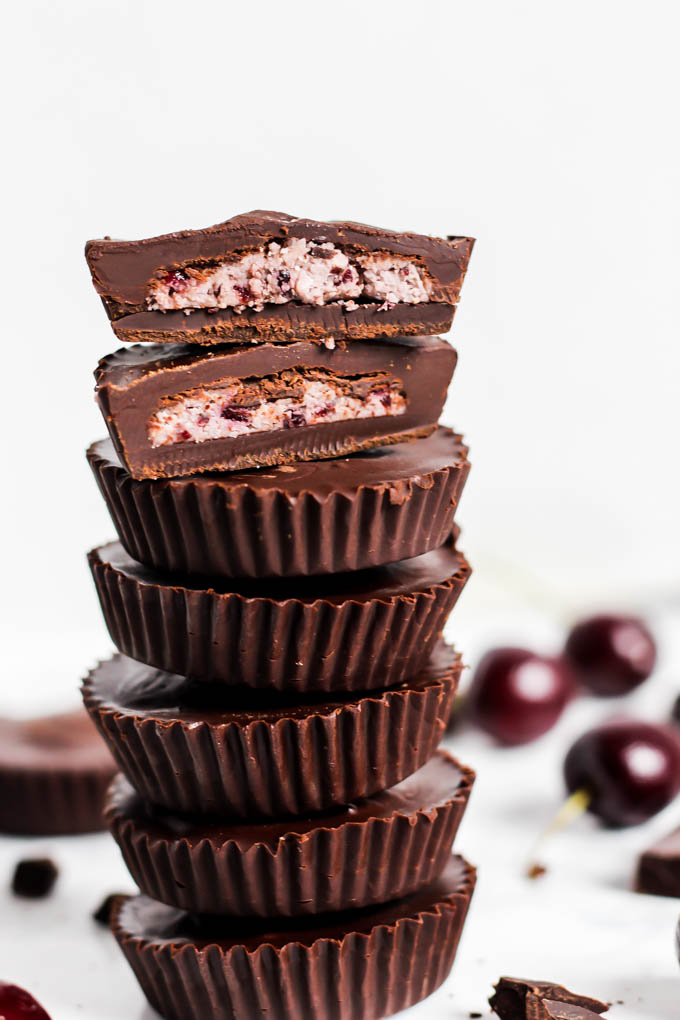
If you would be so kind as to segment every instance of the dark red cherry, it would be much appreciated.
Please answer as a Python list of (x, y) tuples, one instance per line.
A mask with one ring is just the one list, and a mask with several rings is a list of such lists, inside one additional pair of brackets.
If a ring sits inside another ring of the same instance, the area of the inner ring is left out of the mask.
[(478, 726), (506, 745), (516, 745), (528, 742), (547, 732), (557, 721), (570, 697), (572, 688), (569, 674), (559, 660), (540, 656), (525, 649), (513, 647), (502, 647), (489, 651), (480, 661), (467, 694), (467, 716)]
[(51, 1020), (48, 1014), (30, 994), (16, 985), (0, 982), (0, 1019), (5, 1020)]
[(635, 617), (622, 615), (601, 614), (579, 622), (570, 631), (564, 651), (565, 660), (579, 682), (595, 694), (603, 696), (614, 696), (628, 693), (645, 680), (653, 670), (656, 659), (656, 646), (653, 636), (643, 621)]
[(564, 776), (569, 793), (582, 789), (589, 797), (588, 809), (608, 825), (618, 827), (640, 824), (659, 812), (671, 802), (680, 789), (680, 741), (668, 727), (634, 720), (615, 720), (587, 731), (570, 748), (564, 763)]

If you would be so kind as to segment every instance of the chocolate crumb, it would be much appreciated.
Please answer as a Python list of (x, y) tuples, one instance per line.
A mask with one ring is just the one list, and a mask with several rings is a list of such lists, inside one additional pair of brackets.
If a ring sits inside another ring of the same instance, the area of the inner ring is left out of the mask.
[(19, 897), (35, 899), (44, 898), (50, 894), (58, 876), (58, 869), (52, 860), (48, 858), (22, 860), (17, 864), (12, 881), (12, 892)]
[(479, 1020), (479, 1018), (481, 1018), (483, 1014), (481, 1012), (477, 1012), (471, 1011), (468, 1015), (470, 1019), (471, 1020)]
[(533, 863), (527, 870), (526, 877), (533, 880), (543, 876), (547, 873), (547, 868), (543, 865), (539, 863)]
[(105, 927), (109, 926), (113, 906), (115, 901), (124, 894), (120, 893), (111, 893), (105, 897), (97, 909), (93, 912), (92, 916), (95, 921)]

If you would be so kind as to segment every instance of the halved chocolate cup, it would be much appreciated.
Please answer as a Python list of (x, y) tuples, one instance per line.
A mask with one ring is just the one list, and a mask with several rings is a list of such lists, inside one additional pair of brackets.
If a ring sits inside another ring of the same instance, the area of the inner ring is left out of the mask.
[(132, 560), (118, 542), (91, 551), (89, 562), (111, 638), (120, 651), (137, 660), (180, 675), (226, 684), (294, 691), (368, 690), (392, 686), (415, 674), (425, 662), (472, 570), (451, 539), (439, 549), (383, 567), (320, 578), (229, 583), (222, 579), (185, 578), (154, 571)]
[(213, 814), (236, 819), (268, 818), (317, 812), (349, 803), (401, 782), (427, 762), (442, 739), (463, 665), (456, 651), (438, 641), (427, 663), (413, 678), (387, 690), (335, 695), (285, 695), (199, 683), (160, 671), (119, 655), (99, 665), (83, 682), (84, 703), (125, 776), (147, 802), (181, 812)]
[(354, 909), (401, 898), (439, 876), (449, 858), (453, 842), (468, 801), (475, 774), (443, 752), (437, 752), (424, 767), (394, 787), (332, 811), (268, 821), (232, 822), (150, 808), (121, 775), (113, 782), (107, 802), (106, 820), (135, 882), (146, 895), (167, 904), (199, 913), (269, 917), (306, 915)]
[(411, 895), (379, 907), (314, 917), (302, 922), (198, 917), (155, 902), (144, 896), (120, 899), (114, 910), (111, 929), (149, 1002), (168, 1020), (242, 1020), (260, 1015), (285, 1020), (332, 1017), (336, 1020), (378, 1020), (423, 1000), (440, 986), (451, 970), (474, 888), (476, 871), (460, 857), (452, 857), (440, 877)]
[(441, 426), (429, 437), (347, 457), (244, 472), (214, 473), (167, 480), (135, 480), (120, 462), (110, 440), (96, 442), (86, 454), (123, 546), (139, 562), (165, 571), (250, 578), (303, 576), (359, 570), (413, 557), (442, 545), (452, 530), (454, 516), (469, 470), (467, 450), (459, 436)]

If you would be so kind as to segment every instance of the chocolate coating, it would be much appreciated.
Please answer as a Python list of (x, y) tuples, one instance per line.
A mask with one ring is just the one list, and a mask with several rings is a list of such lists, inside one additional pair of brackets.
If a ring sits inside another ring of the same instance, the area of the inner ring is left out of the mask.
[(106, 812), (107, 822), (135, 882), (147, 896), (173, 906), (201, 913), (267, 917), (308, 915), (359, 908), (403, 897), (439, 876), (450, 856), (452, 843), (467, 804), (474, 774), (445, 753), (437, 752), (425, 766), (396, 786), (331, 811), (268, 821), (227, 822), (223, 819), (173, 813), (148, 807), (122, 776), (113, 782)]
[[(237, 216), (208, 228), (182, 231), (137, 241), (102, 239), (87, 242), (85, 252), (95, 288), (101, 297), (110, 319), (115, 320), (133, 313), (146, 313), (147, 284), (159, 270), (171, 271), (193, 264), (211, 264), (233, 255), (255, 250), (273, 241), (281, 244), (292, 238), (304, 238), (331, 242), (353, 257), (374, 252), (385, 252), (414, 259), (432, 281), (433, 287), (430, 302), (418, 308), (440, 303), (454, 307), (458, 299), (474, 242), (472, 238), (450, 236), (447, 240), (410, 233), (401, 233), (352, 222), (327, 222), (292, 217), (282, 213), (259, 210)], [(294, 312), (298, 321), (296, 336), (300, 337), (308, 313), (335, 311), (333, 306), (321, 307), (299, 305)], [(234, 316), (234, 325), (244, 330), (243, 316)], [(363, 332), (360, 325), (354, 325), (355, 335), (381, 335)], [(262, 327), (255, 327), (248, 339), (257, 338)], [(278, 316), (283, 315), (279, 305), (271, 309)], [(259, 317), (270, 309), (251, 314), (249, 318)], [(414, 306), (404, 305), (403, 309), (409, 313)], [(271, 321), (267, 330), (268, 339), (272, 333)], [(346, 335), (341, 331), (330, 335)]]
[(254, 920), (196, 917), (141, 896), (119, 902), (111, 927), (147, 998), (166, 1020), (241, 1020), (262, 1015), (283, 1018), (332, 1017), (336, 1020), (379, 1020), (424, 999), (442, 983), (451, 969), (474, 887), (475, 871), (460, 858), (453, 856), (440, 877), (410, 896), (379, 907), (311, 918), (307, 922)]
[(425, 662), (470, 573), (470, 567), (451, 541), (439, 549), (388, 566), (320, 578), (228, 582), (223, 578), (201, 579), (163, 574), (138, 564), (115, 542), (90, 552), (89, 562), (111, 638), (123, 654), (172, 673), (226, 684), (293, 691), (316, 690), (367, 690), (391, 686), (414, 674)]
[(343, 805), (396, 784), (425, 764), (440, 743), (462, 668), (461, 656), (439, 641), (426, 665), (411, 679), (385, 691), (334, 695), (284, 694), (193, 682), (155, 669), (120, 655), (100, 664), (83, 683), (84, 702), (123, 773), (148, 802), (181, 811), (250, 819), (303, 814)]
[(638, 861), (635, 883), (636, 892), (662, 896), (680, 897), (680, 828), (677, 828), (643, 852)]
[[(135, 345), (103, 358), (96, 371), (96, 396), (118, 455), (134, 479), (169, 477), (205, 471), (229, 471), (323, 459), (426, 435), (433, 431), (444, 404), (457, 356), (453, 348), (442, 339), (417, 337), (378, 344), (360, 341), (332, 349), (306, 342), (201, 348), (186, 346)], [(213, 386), (225, 378), (259, 378), (294, 368), (320, 368), (346, 377), (387, 372), (405, 394), (407, 402), (405, 414), (360, 418), (195, 442), (181, 442), (152, 448), (146, 425), (165, 399), (196, 388)]]
[(0, 718), (0, 831), (20, 835), (57, 835), (96, 831), (104, 828), (102, 809), (106, 790), (115, 771), (113, 760), (84, 711), (80, 710), (70, 713), (20, 720)]
[(189, 478), (135, 481), (121, 464), (109, 439), (90, 446), (87, 456), (122, 543), (133, 559), (158, 569), (182, 573), (258, 578), (335, 573), (358, 570), (416, 556), (442, 545), (452, 530), (454, 516), (469, 470), (467, 450), (459, 436), (440, 426), (431, 436), (346, 457), (243, 472), (202, 474)]

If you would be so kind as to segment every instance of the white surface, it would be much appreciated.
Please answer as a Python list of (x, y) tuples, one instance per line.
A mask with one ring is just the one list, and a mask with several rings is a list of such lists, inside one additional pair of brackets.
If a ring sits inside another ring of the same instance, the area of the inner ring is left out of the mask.
[[(572, 705), (558, 727), (544, 739), (522, 749), (503, 750), (492, 747), (479, 734), (465, 731), (448, 739), (445, 746), (478, 770), (478, 778), (455, 847), (479, 868), (479, 879), (454, 972), (438, 994), (406, 1015), (415, 1020), (467, 1020), (469, 1011), (487, 1012), (486, 1001), (492, 983), (503, 973), (554, 980), (584, 993), (624, 1002), (611, 1011), (612, 1020), (676, 1020), (680, 1010), (680, 969), (674, 953), (674, 932), (680, 910), (680, 900), (642, 896), (629, 891), (636, 856), (653, 838), (670, 830), (680, 819), (680, 801), (643, 827), (618, 832), (604, 831), (587, 817), (553, 841), (540, 856), (549, 869), (545, 878), (531, 882), (522, 875), (533, 841), (554, 812), (563, 794), (560, 768), (565, 749), (586, 726), (618, 710), (658, 719), (666, 716), (678, 686), (680, 616), (658, 615), (654, 626), (662, 645), (662, 658), (654, 677), (636, 694), (622, 702), (582, 701)], [(0, 978), (14, 980), (33, 991), (57, 1020), (151, 1020), (152, 1014), (110, 935), (90, 921), (91, 912), (108, 892), (134, 889), (112, 840), (105, 835), (61, 840), (0, 838)], [(490, 610), (469, 612), (463, 604), (447, 635), (470, 648), (472, 658), (504, 636), (548, 650), (558, 645), (562, 634), (549, 617), (518, 611), (510, 618)], [(54, 896), (33, 904), (15, 900), (6, 889), (14, 863), (24, 854), (52, 854), (63, 870)]]

